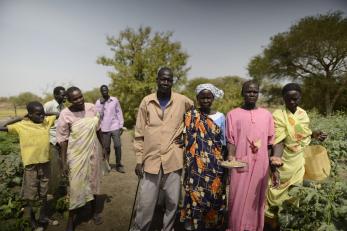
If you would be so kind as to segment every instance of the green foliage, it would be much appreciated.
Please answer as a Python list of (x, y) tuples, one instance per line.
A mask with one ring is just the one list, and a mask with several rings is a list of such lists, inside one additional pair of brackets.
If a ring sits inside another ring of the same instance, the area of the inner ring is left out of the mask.
[(0, 155), (0, 181), (4, 184), (11, 186), (16, 185), (20, 185), (23, 171), (22, 170), (22, 166), (21, 159), (19, 155), (12, 154), (10, 155)]
[(42, 98), (30, 92), (23, 92), (25, 93), (21, 93), (17, 96), (13, 96), (9, 98), (12, 103), (18, 106), (26, 105), (29, 102), (33, 101), (37, 101), (42, 102)]
[(0, 155), (8, 155), (12, 153), (19, 153), (19, 149), (18, 142), (19, 144), (18, 136), (4, 133), (0, 133)]
[(177, 80), (175, 84), (177, 88), (186, 82), (186, 75), (189, 68), (186, 67), (188, 56), (183, 50), (180, 43), (171, 41), (173, 32), (158, 32), (152, 33), (151, 27), (141, 27), (137, 30), (128, 28), (123, 31), (116, 37), (107, 37), (107, 43), (114, 55), (111, 58), (103, 56), (98, 58), (97, 63), (106, 66), (114, 67), (114, 71), (109, 72), (112, 82), (110, 85), (110, 94), (115, 96), (119, 99), (122, 106), (125, 121), (125, 125), (130, 127), (134, 125), (136, 117), (136, 111), (143, 97), (153, 92), (156, 88), (156, 78), (157, 72), (160, 67), (166, 66), (171, 68)]
[(261, 95), (259, 99), (259, 103), (262, 104), (262, 103), (266, 103), (268, 107), (271, 107), (277, 105), (283, 104), (282, 95), (282, 87), (281, 85), (277, 83), (273, 83), (269, 81), (265, 80), (261, 81), (260, 90)]
[(289, 195), (297, 199), (296, 203), (292, 203), (287, 201), (283, 204), (283, 208), (279, 214), (279, 221), (281, 224), (281, 230), (298, 230), (309, 231), (313, 230), (322, 231), (329, 231), (345, 230), (347, 219), (347, 187), (345, 183), (336, 181), (329, 181), (322, 184), (316, 184), (312, 183), (308, 186), (295, 186), (289, 190)]
[(96, 100), (100, 98), (101, 97), (100, 93), (99, 88), (95, 88), (92, 90), (83, 92), (83, 97), (84, 95), (85, 102), (87, 102), (95, 104)]
[(225, 77), (221, 77), (213, 79), (203, 78), (197, 78), (189, 80), (182, 93), (191, 99), (195, 100), (195, 105), (197, 105), (196, 99), (196, 95), (195, 90), (197, 85), (204, 83), (209, 83), (213, 84), (224, 91), (224, 97), (215, 101), (214, 102), (212, 107), (216, 110), (221, 112), (225, 114), (232, 109), (241, 105), (243, 101), (241, 96), (241, 92), (242, 84), (244, 80), (239, 77), (235, 76), (227, 76)]
[[(320, 116), (318, 113), (312, 112), (309, 114), (311, 121), (311, 127), (315, 130), (322, 130), (328, 134), (328, 138), (324, 141), (324, 145), (327, 149), (329, 157), (332, 162), (332, 174), (335, 175), (339, 172), (344, 171), (346, 167), (347, 161), (347, 129), (346, 131), (347, 125), (347, 118), (346, 114), (342, 113), (343, 112), (333, 114), (335, 115), (324, 117)], [(313, 143), (317, 143), (317, 141), (313, 141)]]
[(26, 226), (26, 222), (22, 219), (20, 219), (22, 212), (23, 203), (19, 196), (20, 187), (22, 179), (23, 171), (19, 150), (18, 137), (4, 133), (0, 133), (0, 227), (4, 230), (20, 230)]
[(63, 213), (68, 210), (69, 206), (69, 200), (67, 196), (63, 196), (56, 200), (56, 202), (54, 206), (55, 210), (59, 212)]
[[(278, 34), (272, 37), (269, 46), (263, 50), (262, 54), (257, 56), (252, 59), (248, 66), (249, 74), (254, 78), (259, 80), (266, 78), (274, 80), (281, 80), (290, 78), (299, 81), (303, 81), (304, 84), (314, 85), (317, 87), (311, 88), (306, 88), (306, 92), (312, 90), (320, 93), (324, 108), (325, 114), (330, 115), (335, 108), (338, 100), (347, 87), (347, 67), (346, 63), (347, 59), (347, 18), (344, 18), (342, 12), (330, 12), (323, 15), (311, 16), (303, 18), (291, 27), (289, 31)], [(315, 104), (317, 98), (310, 98)], [(304, 80), (311, 80), (308, 82)]]
[[(325, 105), (322, 103), (317, 103), (317, 99), (322, 100), (322, 88), (323, 88), (325, 79), (323, 78), (307, 78), (309, 79), (304, 79), (303, 83), (303, 87), (302, 102), (306, 109), (317, 109), (319, 113), (324, 114), (325, 112)], [(346, 88), (341, 91), (341, 93), (337, 99), (334, 107), (335, 111), (339, 110), (342, 111), (346, 111), (347, 107), (347, 88)], [(338, 89), (340, 84), (339, 82), (330, 82), (329, 84), (331, 85), (332, 89)]]
[(27, 219), (9, 219), (5, 220), (0, 220), (0, 223), (1, 231), (17, 231), (19, 230), (24, 231), (30, 231), (32, 230), (30, 226), (29, 220)]

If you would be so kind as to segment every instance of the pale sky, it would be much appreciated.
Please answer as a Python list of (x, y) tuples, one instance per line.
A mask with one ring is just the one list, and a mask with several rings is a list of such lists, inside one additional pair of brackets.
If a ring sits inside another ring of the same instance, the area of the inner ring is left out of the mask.
[(109, 84), (111, 80), (107, 75), (109, 68), (96, 64), (96, 58), (103, 55), (110, 56), (111, 52), (106, 44), (106, 35), (116, 36), (127, 27), (136, 29), (140, 26), (151, 26), (154, 31), (174, 31), (173, 40), (181, 42), (183, 48), (190, 56), (188, 64), (191, 68), (187, 78), (198, 77), (202, 76), (211, 78), (228, 75), (237, 75), (245, 78), (249, 77), (246, 68), (251, 58), (260, 53), (269, 42), (271, 36), (289, 29), (291, 25), (303, 17), (331, 11), (340, 10), (347, 13), (347, 0), (229, 0), (115, 0), (111, 1), (97, 0), (93, 1), (85, 0), (22, 0), (0, 0), (0, 96), (11, 96), (27, 91), (41, 95), (46, 91), (51, 92), (54, 86), (65, 84), (73, 84), (84, 90), (90, 90), (103, 84)]

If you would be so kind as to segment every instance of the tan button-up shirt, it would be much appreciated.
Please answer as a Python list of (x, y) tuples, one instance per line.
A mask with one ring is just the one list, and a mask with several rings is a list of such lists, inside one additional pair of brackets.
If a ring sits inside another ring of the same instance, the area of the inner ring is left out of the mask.
[(173, 142), (175, 138), (183, 132), (183, 118), (186, 111), (193, 105), (193, 101), (186, 97), (180, 94), (172, 92), (171, 97), (164, 111), (161, 108), (156, 93), (150, 94), (143, 99), (139, 107), (135, 129), (135, 139), (134, 144), (137, 162), (139, 164), (143, 163), (145, 172), (157, 175), (162, 165), (165, 174), (175, 171), (183, 167), (183, 149)]

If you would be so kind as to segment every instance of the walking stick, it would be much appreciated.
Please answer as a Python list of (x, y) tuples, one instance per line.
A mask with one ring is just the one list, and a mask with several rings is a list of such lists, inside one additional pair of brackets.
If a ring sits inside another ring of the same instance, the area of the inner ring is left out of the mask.
[(138, 181), (136, 191), (134, 200), (132, 208), (131, 217), (130, 219), (128, 231), (130, 231), (132, 223), (132, 221), (134, 217), (136, 209), (135, 209), (137, 202), (136, 204), (137, 200), (137, 196), (140, 183), (141, 179), (139, 176)]

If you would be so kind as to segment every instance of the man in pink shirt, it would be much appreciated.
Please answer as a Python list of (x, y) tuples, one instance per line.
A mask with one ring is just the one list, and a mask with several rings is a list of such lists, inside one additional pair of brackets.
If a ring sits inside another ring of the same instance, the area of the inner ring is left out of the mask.
[(118, 172), (125, 173), (124, 167), (121, 163), (121, 141), (120, 137), (122, 133), (122, 129), (124, 122), (122, 111), (120, 104), (117, 98), (109, 95), (109, 88), (105, 85), (100, 86), (100, 92), (102, 96), (101, 98), (97, 100), (95, 106), (100, 115), (101, 121), (102, 141), (104, 146), (106, 150), (107, 155), (106, 157), (109, 162), (110, 152), (111, 137), (113, 140), (115, 150), (116, 162), (116, 169)]

